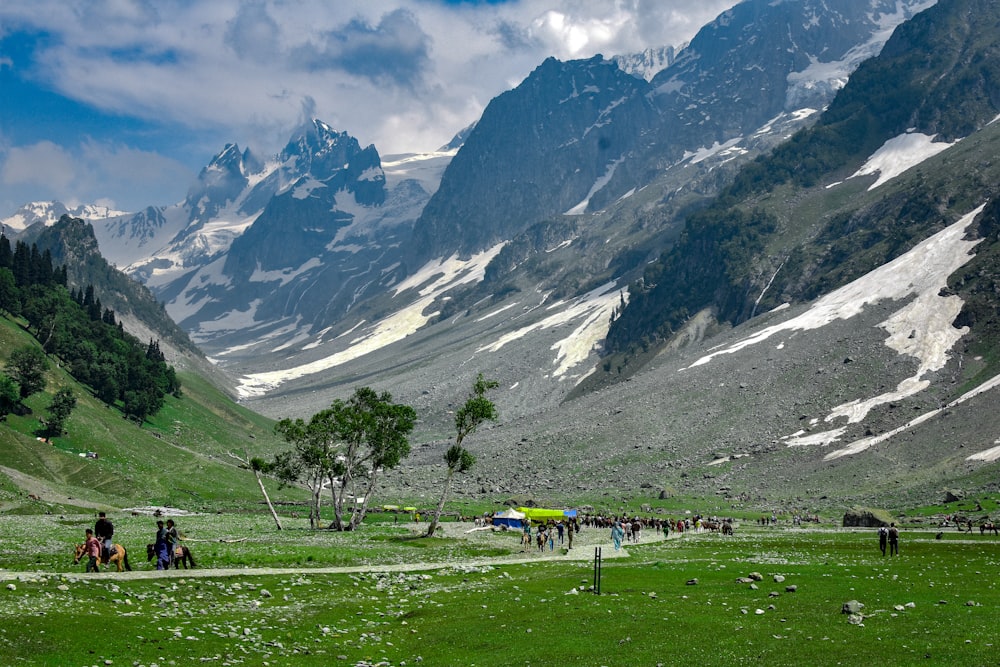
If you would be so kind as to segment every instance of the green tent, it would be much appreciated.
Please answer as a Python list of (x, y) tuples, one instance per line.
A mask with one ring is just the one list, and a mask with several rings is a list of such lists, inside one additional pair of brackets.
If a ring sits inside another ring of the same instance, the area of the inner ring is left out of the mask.
[(516, 510), (526, 515), (525, 516), (530, 520), (537, 523), (542, 523), (546, 522), (550, 519), (557, 520), (563, 520), (569, 518), (575, 518), (578, 512), (574, 509), (570, 510), (554, 509), (536, 508), (520, 507)]

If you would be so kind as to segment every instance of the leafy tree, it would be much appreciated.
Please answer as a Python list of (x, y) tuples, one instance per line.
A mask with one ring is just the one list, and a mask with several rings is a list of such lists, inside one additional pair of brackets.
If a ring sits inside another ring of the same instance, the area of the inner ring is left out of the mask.
[(389, 392), (379, 394), (368, 387), (358, 388), (348, 401), (338, 399), (327, 409), (313, 415), (310, 421), (284, 419), (276, 425), (276, 431), (293, 445), (293, 449), (275, 458), (275, 470), (285, 482), (303, 478), (312, 491), (313, 505), (310, 514), (311, 525), (318, 526), (320, 495), (324, 486), (329, 485), (333, 501), (335, 518), (330, 528), (342, 531), (354, 530), (363, 520), (380, 472), (397, 466), (410, 452), (408, 437), (416, 422), (416, 412), (409, 406), (393, 403)]
[(275, 425), (275, 431), (283, 436), (293, 447), (290, 451), (279, 453), (269, 465), (281, 482), (287, 485), (301, 480), (310, 491), (311, 497), (309, 519), (311, 528), (315, 529), (320, 526), (320, 512), (324, 482), (330, 475), (336, 456), (337, 435), (335, 427), (330, 419), (331, 411), (325, 410), (314, 415), (308, 423), (300, 419), (283, 419)]
[(49, 416), (47, 421), (48, 431), (51, 438), (62, 434), (64, 429), (65, 423), (76, 406), (77, 400), (70, 388), (62, 388), (54, 395), (48, 409)]
[(0, 373), (0, 420), (15, 409), (19, 401), (19, 389), (17, 383), (4, 373)]
[(28, 345), (14, 350), (9, 357), (6, 368), (8, 374), (19, 386), (19, 397), (21, 401), (45, 388), (45, 373), (49, 367), (48, 359), (42, 350), (36, 346)]
[(12, 314), (18, 314), (20, 308), (18, 291), (13, 274), (9, 268), (4, 267), (0, 267), (0, 311)]
[(466, 472), (475, 464), (475, 457), (462, 446), (465, 437), (475, 432), (480, 424), (488, 420), (495, 421), (497, 417), (496, 406), (484, 396), (486, 392), (499, 386), (497, 381), (485, 379), (481, 372), (473, 386), (473, 393), (455, 415), (456, 443), (447, 450), (444, 457), (447, 468), (447, 472), (441, 496), (433, 518), (425, 536), (433, 536), (443, 510), (453, 477), (456, 472)]

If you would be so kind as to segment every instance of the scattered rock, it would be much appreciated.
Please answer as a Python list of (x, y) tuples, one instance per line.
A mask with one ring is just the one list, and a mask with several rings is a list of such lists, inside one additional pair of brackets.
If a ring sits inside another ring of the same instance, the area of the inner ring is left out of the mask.
[(761, 581), (763, 580), (763, 576), (761, 573), (757, 572), (752, 572), (748, 574), (748, 577), (754, 581)]
[(698, 578), (694, 578), (689, 580), (686, 582), (686, 585), (697, 585), (698, 583)]
[(785, 577), (782, 575), (777, 574), (773, 576), (773, 581), (776, 583), (781, 583), (785, 581)]
[(944, 498), (945, 503), (957, 502), (963, 500), (965, 497), (965, 492), (961, 490), (955, 489), (949, 489), (945, 491)]
[(842, 605), (841, 614), (860, 614), (864, 606), (864, 604), (856, 600), (850, 600)]
[(795, 585), (787, 585), (785, 589), (786, 592), (793, 593), (797, 591), (797, 586)]
[(841, 524), (845, 527), (876, 527), (887, 526), (895, 520), (886, 510), (856, 507), (846, 511)]

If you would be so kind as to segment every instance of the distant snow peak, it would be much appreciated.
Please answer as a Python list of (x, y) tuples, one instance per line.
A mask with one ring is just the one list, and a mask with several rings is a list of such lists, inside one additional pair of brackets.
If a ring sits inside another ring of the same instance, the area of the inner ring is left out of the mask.
[(33, 224), (41, 222), (46, 226), (51, 226), (58, 222), (63, 215), (68, 215), (88, 221), (99, 221), (129, 215), (126, 213), (103, 205), (93, 204), (85, 204), (70, 208), (58, 201), (36, 201), (21, 206), (13, 215), (0, 220), (0, 224), (17, 231), (21, 231)]
[[(866, 42), (856, 45), (834, 61), (826, 59), (830, 54), (808, 55), (809, 65), (802, 70), (787, 75), (786, 109), (797, 108), (821, 98), (830, 99), (834, 93), (845, 86), (849, 78), (862, 62), (878, 55), (897, 26), (913, 16), (935, 4), (937, 0), (897, 0), (891, 13), (878, 13), (879, 7), (874, 0), (871, 5), (873, 12), (869, 18), (873, 25), (873, 32)], [(819, 17), (815, 14), (805, 27), (810, 28), (819, 25)]]
[(867, 189), (870, 191), (884, 184), (924, 161), (951, 147), (954, 143), (934, 142), (935, 135), (930, 136), (925, 134), (914, 132), (900, 135), (885, 142), (876, 152), (871, 155), (863, 166), (850, 177), (878, 174), (878, 179)]
[(670, 46), (655, 48), (648, 48), (640, 53), (614, 56), (609, 59), (623, 71), (633, 76), (650, 81), (657, 73), (670, 66), (675, 59), (676, 53), (684, 47), (676, 48)]

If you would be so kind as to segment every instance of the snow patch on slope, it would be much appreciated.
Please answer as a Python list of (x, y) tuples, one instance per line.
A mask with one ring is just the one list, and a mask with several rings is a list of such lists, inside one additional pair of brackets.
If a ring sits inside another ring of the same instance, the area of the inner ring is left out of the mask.
[[(889, 333), (886, 345), (901, 354), (915, 357), (921, 362), (915, 374), (899, 383), (896, 390), (866, 399), (859, 399), (834, 407), (823, 421), (829, 423), (840, 418), (846, 419), (848, 424), (862, 421), (874, 407), (911, 396), (927, 388), (930, 383), (924, 376), (943, 367), (953, 346), (968, 331), (951, 326), (964, 304), (958, 296), (940, 296), (949, 276), (972, 258), (971, 251), (980, 240), (965, 240), (965, 230), (984, 207), (980, 206), (955, 223), (924, 241), (905, 254), (820, 299), (805, 313), (785, 322), (768, 327), (734, 344), (698, 359), (689, 368), (710, 363), (717, 355), (734, 353), (782, 333), (818, 329), (838, 319), (848, 319), (860, 313), (865, 306), (884, 301), (911, 300), (880, 325)], [(841, 427), (819, 433), (806, 434), (801, 432), (783, 438), (788, 445), (828, 445), (838, 441), (846, 430)], [(826, 456), (831, 458), (859, 452), (892, 434), (887, 435), (860, 440)]]
[(850, 76), (862, 62), (878, 55), (897, 26), (915, 14), (924, 10), (935, 4), (937, 0), (927, 0), (916, 2), (899, 0), (896, 4), (896, 11), (891, 14), (883, 14), (871, 17), (876, 22), (877, 28), (866, 42), (852, 47), (838, 59), (833, 61), (821, 61), (819, 56), (809, 55), (810, 64), (800, 71), (791, 73), (785, 78), (788, 85), (786, 92), (786, 110), (814, 101), (820, 94), (828, 99), (846, 84)]
[(487, 265), (505, 244), (499, 244), (465, 261), (459, 260), (456, 255), (449, 258), (428, 263), (421, 270), (398, 285), (395, 290), (395, 297), (409, 289), (417, 289), (419, 297), (386, 318), (369, 326), (351, 341), (348, 348), (314, 361), (285, 369), (246, 375), (240, 378), (237, 391), (241, 398), (260, 396), (291, 380), (328, 370), (348, 361), (385, 347), (415, 333), (437, 314), (425, 312), (437, 297), (459, 285), (482, 280)]
[(851, 178), (879, 173), (879, 178), (868, 188), (869, 192), (882, 185), (913, 167), (954, 145), (954, 143), (934, 142), (935, 135), (931, 136), (920, 133), (907, 133), (888, 140), (874, 153), (870, 156), (866, 162)]
[(624, 160), (626, 156), (622, 156), (611, 162), (603, 175), (595, 181), (587, 195), (582, 201), (565, 212), (564, 215), (581, 215), (585, 213), (592, 197), (609, 183), (617, 168)]
[(552, 329), (571, 322), (582, 320), (570, 334), (553, 344), (550, 349), (556, 352), (553, 377), (562, 378), (574, 367), (587, 360), (591, 352), (607, 335), (612, 313), (626, 296), (617, 289), (615, 282), (610, 282), (570, 302), (558, 301), (546, 309), (556, 312), (540, 321), (504, 335), (492, 344), (481, 347), (476, 352), (497, 352), (507, 344), (533, 332)]

